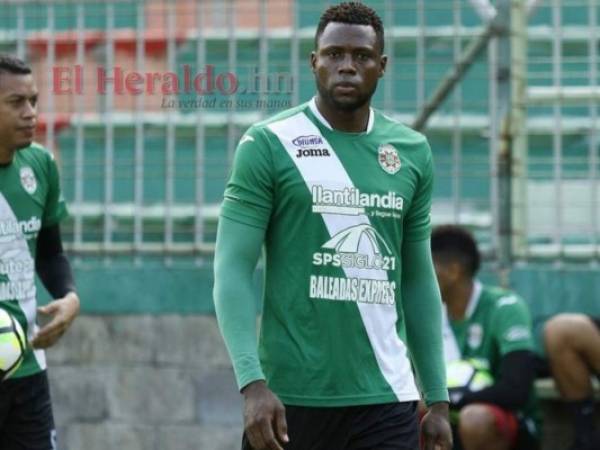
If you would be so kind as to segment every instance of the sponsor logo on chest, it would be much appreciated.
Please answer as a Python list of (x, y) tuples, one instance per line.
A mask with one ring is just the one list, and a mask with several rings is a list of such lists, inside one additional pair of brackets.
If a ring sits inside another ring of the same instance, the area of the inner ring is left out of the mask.
[(296, 158), (307, 157), (329, 157), (330, 153), (328, 149), (324, 148), (310, 148), (308, 149), (298, 149), (296, 154)]
[(330, 150), (323, 145), (325, 145), (322, 137), (315, 135), (308, 135), (306, 136), (299, 136), (293, 139), (292, 142), (296, 147), (301, 147), (296, 150), (295, 158), (309, 157), (327, 157), (331, 156)]
[(385, 279), (373, 279), (373, 271), (389, 271), (394, 272), (396, 268), (396, 259), (390, 247), (379, 233), (370, 224), (359, 224), (340, 231), (323, 244), (320, 251), (313, 253), (312, 266), (342, 268), (345, 272), (350, 269), (357, 269), (366, 271), (362, 275), (341, 277), (337, 276), (311, 274), (309, 288), (310, 297), (316, 299), (342, 301), (386, 305), (395, 305), (396, 282)]
[(404, 199), (393, 191), (389, 191), (385, 194), (369, 193), (361, 192), (358, 188), (348, 187), (341, 189), (329, 189), (320, 185), (314, 185), (311, 190), (313, 203), (313, 212), (318, 213), (344, 214), (353, 215), (364, 214), (367, 208), (372, 208), (390, 211), (400, 213), (403, 209)]
[(27, 240), (35, 237), (41, 228), (41, 219), (36, 216), (31, 216), (31, 219), (18, 221), (11, 219), (2, 220), (0, 217), (0, 242), (4, 242), (7, 240), (11, 240), (18, 236), (25, 236)]
[(305, 136), (299, 136), (293, 139), (292, 142), (295, 146), (300, 147), (306, 147), (320, 145), (324, 144), (323, 140), (321, 136), (313, 135), (309, 135)]
[(33, 171), (31, 167), (27, 166), (23, 166), (19, 171), (20, 179), (22, 186), (25, 190), (25, 191), (31, 195), (35, 193), (37, 189), (38, 185), (37, 180)]

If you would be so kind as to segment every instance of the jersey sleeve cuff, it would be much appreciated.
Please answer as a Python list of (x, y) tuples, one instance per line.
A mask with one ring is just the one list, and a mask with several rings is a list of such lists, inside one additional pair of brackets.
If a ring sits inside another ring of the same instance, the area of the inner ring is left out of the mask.
[(423, 394), (426, 405), (429, 406), (434, 403), (443, 402), (449, 402), (448, 390), (444, 388), (445, 389), (437, 389), (428, 391)]
[(237, 376), (237, 382), (239, 390), (240, 391), (245, 387), (253, 382), (261, 380), (267, 380), (260, 368), (256, 368), (249, 372)]

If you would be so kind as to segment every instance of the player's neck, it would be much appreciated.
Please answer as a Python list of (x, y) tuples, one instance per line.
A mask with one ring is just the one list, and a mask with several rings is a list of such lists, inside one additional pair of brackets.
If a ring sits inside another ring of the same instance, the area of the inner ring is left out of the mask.
[(457, 283), (449, 294), (449, 301), (446, 302), (448, 314), (451, 320), (462, 320), (465, 318), (470, 299), (472, 295), (474, 287), (474, 284), (472, 280), (465, 280), (462, 282)]
[(337, 109), (323, 100), (318, 94), (316, 100), (316, 105), (319, 111), (331, 126), (335, 130), (346, 132), (353, 132), (358, 133), (366, 131), (368, 124), (370, 113), (370, 106), (369, 102), (356, 109), (350, 111)]
[(0, 146), (0, 166), (3, 166), (8, 165), (12, 162), (14, 155), (15, 151), (14, 150), (10, 150), (4, 147)]

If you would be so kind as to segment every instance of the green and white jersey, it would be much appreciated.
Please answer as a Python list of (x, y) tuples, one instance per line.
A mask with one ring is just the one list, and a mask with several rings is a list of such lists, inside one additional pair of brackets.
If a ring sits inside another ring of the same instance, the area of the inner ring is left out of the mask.
[[(36, 320), (36, 311), (35, 258), (37, 235), (41, 228), (57, 224), (67, 213), (60, 191), (58, 171), (52, 155), (39, 145), (33, 143), (30, 147), (17, 151), (11, 164), (0, 167), (0, 306), (8, 311), (16, 317), (30, 340), (37, 329)], [(12, 377), (21, 377), (33, 374), (46, 368), (45, 354), (42, 350), (33, 351), (29, 348), (22, 364)]]
[[(448, 320), (449, 328), (443, 331), (445, 357), (447, 362), (457, 359), (476, 359), (489, 369), (494, 379), (499, 376), (500, 363), (503, 356), (512, 351), (525, 350), (534, 351), (534, 344), (532, 334), (532, 323), (529, 310), (524, 301), (514, 293), (497, 287), (490, 287), (482, 285), (479, 281), (475, 281), (473, 291), (463, 320)], [(533, 391), (530, 400), (523, 411), (524, 415), (537, 419), (534, 396)]]
[(401, 250), (403, 242), (429, 239), (432, 180), (432, 154), (424, 136), (371, 109), (367, 130), (361, 133), (335, 131), (319, 113), (313, 100), (250, 128), (240, 141), (221, 213), (226, 218), (266, 230), (266, 257), (265, 286), (259, 348), (260, 361), (269, 386), (286, 404), (310, 406), (341, 406), (415, 400), (419, 398), (407, 352), (400, 285), (402, 269)]

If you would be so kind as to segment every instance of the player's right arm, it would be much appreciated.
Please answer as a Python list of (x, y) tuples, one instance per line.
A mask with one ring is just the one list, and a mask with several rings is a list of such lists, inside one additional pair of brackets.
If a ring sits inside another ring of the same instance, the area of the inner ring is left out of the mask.
[(260, 254), (271, 212), (273, 185), (272, 169), (267, 138), (255, 130), (250, 130), (239, 142), (231, 176), (226, 188), (219, 221), (214, 264), (215, 277), (214, 292), (215, 309), (219, 326), (232, 361), (237, 382), (245, 398), (244, 422), (246, 434), (253, 448), (258, 450), (265, 449), (282, 450), (280, 443), (287, 441), (285, 411), (280, 401), (266, 386), (258, 355), (256, 334), (256, 297), (253, 276)]

